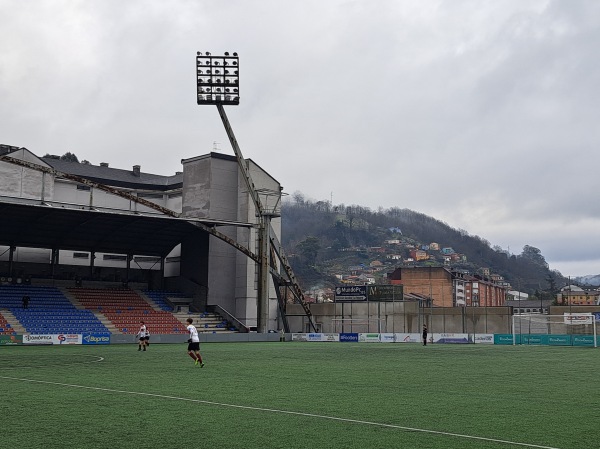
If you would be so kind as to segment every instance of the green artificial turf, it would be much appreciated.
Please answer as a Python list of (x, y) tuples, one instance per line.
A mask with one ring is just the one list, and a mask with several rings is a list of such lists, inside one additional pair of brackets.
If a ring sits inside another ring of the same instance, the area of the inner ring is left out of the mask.
[(217, 343), (201, 345), (206, 367), (196, 367), (186, 353), (186, 345), (151, 345), (147, 352), (137, 352), (137, 345), (0, 347), (0, 405), (2, 448), (179, 448), (189, 445), (198, 448), (333, 448), (415, 448), (454, 449), (536, 447), (571, 449), (598, 447), (597, 419), (600, 409), (600, 390), (595, 386), (600, 367), (599, 350), (588, 348), (533, 346), (445, 345), (286, 342), (282, 343)]

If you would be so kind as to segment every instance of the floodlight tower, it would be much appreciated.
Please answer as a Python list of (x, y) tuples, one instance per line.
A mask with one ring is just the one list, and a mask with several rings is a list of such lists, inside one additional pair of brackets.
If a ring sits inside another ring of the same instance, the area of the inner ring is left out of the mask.
[(247, 188), (255, 208), (256, 216), (258, 220), (259, 262), (257, 309), (257, 330), (264, 333), (268, 331), (269, 307), (269, 258), (271, 219), (279, 215), (274, 210), (266, 210), (262, 203), (258, 192), (251, 178), (248, 166), (242, 154), (224, 109), (223, 105), (239, 105), (239, 61), (238, 54), (225, 52), (223, 56), (214, 56), (209, 52), (197, 52), (196, 59), (197, 83), (197, 105), (216, 105), (229, 139), (234, 151)]
[[(267, 332), (269, 316), (269, 273), (272, 275), (285, 331), (289, 333), (289, 325), (287, 319), (286, 305), (288, 292), (292, 294), (303, 309), (311, 329), (317, 331), (311, 312), (289, 262), (285, 256), (275, 234), (271, 232), (271, 219), (281, 216), (278, 210), (281, 199), (281, 191), (276, 192), (266, 189), (256, 189), (252, 180), (248, 166), (242, 154), (223, 107), (223, 105), (239, 105), (239, 59), (237, 54), (225, 52), (223, 56), (214, 56), (209, 52), (197, 52), (196, 59), (197, 83), (197, 105), (216, 105), (234, 152), (250, 196), (254, 205), (258, 224), (259, 255), (252, 260), (258, 260), (259, 270), (258, 276), (257, 315), (257, 328), (259, 332)], [(288, 277), (281, 276), (277, 268), (277, 262)], [(260, 195), (266, 199), (262, 203)], [(250, 252), (242, 250), (246, 255)], [(285, 288), (285, 295), (281, 290)], [(272, 200), (275, 196), (274, 205)], [(240, 244), (236, 248), (240, 249)]]

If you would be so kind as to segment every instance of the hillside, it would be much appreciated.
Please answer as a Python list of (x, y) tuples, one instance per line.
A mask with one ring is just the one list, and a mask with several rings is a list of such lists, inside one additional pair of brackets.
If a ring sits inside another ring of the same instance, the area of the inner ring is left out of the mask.
[(541, 292), (552, 293), (565, 284), (566, 280), (560, 272), (550, 269), (539, 249), (526, 245), (521, 254), (511, 254), (498, 247), (492, 247), (489, 242), (478, 236), (469, 235), (466, 231), (452, 228), (447, 224), (426, 215), (406, 209), (394, 208), (374, 212), (368, 208), (357, 206), (332, 205), (325, 201), (314, 202), (304, 200), (301, 194), (295, 194), (292, 201), (284, 202), (282, 209), (283, 244), (292, 266), (303, 287), (307, 290), (338, 285), (341, 277), (351, 277), (358, 267), (377, 267), (373, 275), (377, 283), (384, 282), (388, 273), (401, 266), (443, 266), (472, 273), (487, 273), (500, 275), (511, 284), (513, 289), (530, 293)]

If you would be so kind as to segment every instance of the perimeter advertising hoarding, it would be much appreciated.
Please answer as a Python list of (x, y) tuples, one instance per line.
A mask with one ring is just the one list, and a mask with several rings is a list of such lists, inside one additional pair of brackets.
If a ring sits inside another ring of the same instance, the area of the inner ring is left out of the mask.
[(378, 342), (380, 341), (379, 334), (377, 333), (359, 333), (359, 341), (362, 342)]
[(396, 334), (394, 333), (381, 333), (380, 336), (380, 342), (385, 343), (394, 343), (396, 340)]
[(82, 336), (82, 344), (87, 345), (91, 345), (110, 344), (110, 334), (99, 334), (89, 333), (91, 334), (86, 334)]
[[(540, 345), (563, 346), (594, 346), (594, 336), (592, 335), (547, 334), (516, 334), (514, 341), (516, 345)], [(501, 345), (513, 345), (513, 334), (494, 334), (494, 344)]]
[(359, 338), (358, 333), (340, 333), (339, 336), (339, 341), (342, 342), (358, 342)]
[(340, 341), (339, 334), (333, 333), (309, 333), (307, 334), (292, 334), (292, 341), (304, 341), (319, 342), (323, 342)]
[(55, 344), (59, 345), (66, 344), (82, 344), (82, 334), (44, 334), (40, 335), (23, 335), (23, 344), (43, 344), (50, 345)]
[(21, 335), (0, 335), (0, 345), (16, 345), (21, 344), (23, 343), (23, 339)]
[(395, 341), (401, 343), (412, 343), (421, 342), (421, 334), (417, 333), (396, 333)]
[(475, 334), (475, 338), (474, 340), (476, 344), (494, 344), (494, 334)]
[[(499, 345), (511, 345), (514, 343), (513, 336), (512, 334), (494, 334), (494, 344)], [(519, 335), (516, 335), (516, 343), (519, 344), (520, 340)]]
[(435, 333), (431, 334), (428, 341), (432, 343), (440, 343), (462, 344), (473, 343), (473, 341), (470, 334), (456, 333)]
[(292, 333), (292, 341), (307, 341), (307, 334), (301, 333)]

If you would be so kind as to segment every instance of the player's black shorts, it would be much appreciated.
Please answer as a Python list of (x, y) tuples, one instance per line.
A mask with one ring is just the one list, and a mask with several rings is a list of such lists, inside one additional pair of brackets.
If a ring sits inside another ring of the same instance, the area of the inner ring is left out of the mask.
[(145, 340), (145, 337), (139, 337), (139, 341), (142, 342)]
[(188, 351), (199, 351), (200, 347), (200, 343), (198, 342), (191, 342), (189, 343), (188, 344)]
[(145, 339), (143, 340), (149, 341), (149, 338), (151, 337), (147, 336), (143, 338)]

